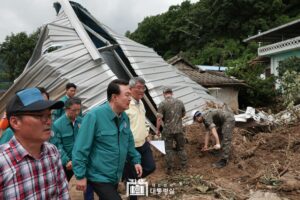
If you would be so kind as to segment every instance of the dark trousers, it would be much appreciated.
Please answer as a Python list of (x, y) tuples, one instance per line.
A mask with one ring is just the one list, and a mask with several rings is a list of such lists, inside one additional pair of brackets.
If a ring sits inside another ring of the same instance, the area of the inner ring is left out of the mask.
[[(84, 192), (84, 200), (94, 200), (94, 196), (93, 189), (88, 183), (87, 186), (86, 192)], [(72, 170), (67, 170), (65, 166), (64, 167), (63, 166), (64, 170), (68, 183), (69, 182), (74, 174)]]
[(67, 170), (65, 166), (63, 168), (68, 182), (69, 182), (74, 174), (72, 170)]
[[(156, 168), (155, 163), (150, 146), (149, 142), (145, 142), (142, 147), (137, 147), (136, 150), (140, 153), (141, 157), (141, 163), (143, 170), (142, 177), (140, 178), (144, 178), (150, 174), (155, 171)], [(127, 161), (126, 161), (123, 175), (125, 179), (136, 179), (138, 178), (135, 168), (132, 164), (131, 165), (128, 158)]]
[[(155, 163), (152, 152), (149, 142), (146, 141), (141, 147), (137, 147), (136, 150), (140, 153), (141, 157), (141, 163), (143, 170), (142, 177), (140, 178), (144, 178), (150, 174), (155, 171), (156, 168)], [(127, 158), (127, 162), (126, 162), (123, 174), (124, 179), (125, 179), (127, 183), (129, 179), (138, 179), (137, 172), (136, 174), (135, 167), (131, 164)], [(130, 199), (133, 200), (138, 198), (135, 196), (130, 196)]]
[(88, 182), (88, 185), (91, 185), (93, 189), (96, 193), (100, 199), (101, 200), (122, 200), (117, 190), (118, 186), (118, 184), (106, 183), (92, 182)]

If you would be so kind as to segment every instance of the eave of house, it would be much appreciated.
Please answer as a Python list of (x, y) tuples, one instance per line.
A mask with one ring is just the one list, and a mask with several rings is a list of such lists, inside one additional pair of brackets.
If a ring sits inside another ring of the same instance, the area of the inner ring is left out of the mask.
[(258, 48), (258, 55), (261, 56), (270, 56), (276, 54), (282, 53), (295, 50), (300, 49), (300, 36), (297, 37), (279, 42), (271, 44), (264, 46)]
[(259, 32), (259, 33), (255, 35), (243, 40), (244, 42), (248, 42), (253, 41), (267, 43), (275, 43), (300, 36), (300, 19), (297, 19), (297, 20), (290, 22), (274, 28), (268, 30), (263, 32)]

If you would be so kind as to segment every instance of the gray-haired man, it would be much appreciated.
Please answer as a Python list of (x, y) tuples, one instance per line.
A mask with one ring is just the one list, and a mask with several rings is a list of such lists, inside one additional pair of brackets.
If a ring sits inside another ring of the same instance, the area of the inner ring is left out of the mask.
[[(144, 97), (145, 87), (145, 80), (140, 77), (135, 77), (129, 80), (129, 86), (131, 93), (131, 101), (129, 107), (129, 109), (125, 111), (129, 118), (130, 122), (130, 126), (133, 134), (135, 145), (136, 150), (141, 154), (141, 164), (143, 168), (143, 173), (142, 178), (146, 177), (153, 172), (156, 168), (149, 142), (148, 141), (148, 131), (146, 125), (146, 115), (145, 117), (146, 111), (142, 99)], [(136, 179), (138, 178), (135, 172), (134, 167), (127, 161), (124, 171), (124, 175), (126, 179)], [(136, 199), (135, 195), (134, 197), (130, 197), (130, 199)]]

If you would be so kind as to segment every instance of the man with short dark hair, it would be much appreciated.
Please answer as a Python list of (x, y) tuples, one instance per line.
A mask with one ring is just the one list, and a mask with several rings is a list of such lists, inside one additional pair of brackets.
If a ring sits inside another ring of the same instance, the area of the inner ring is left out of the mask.
[[(77, 86), (73, 83), (68, 83), (66, 86), (66, 95), (61, 98), (60, 97), (60, 101), (63, 101), (64, 103), (70, 98), (74, 97), (76, 93)], [(58, 109), (56, 110), (52, 113), (53, 121), (55, 121), (65, 113), (65, 111), (62, 107), (62, 109)], [(82, 116), (81, 112), (80, 115), (81, 116)]]
[(157, 135), (160, 135), (160, 127), (163, 119), (164, 125), (162, 135), (165, 141), (166, 154), (165, 157), (167, 168), (167, 174), (172, 175), (174, 168), (173, 153), (174, 155), (173, 145), (173, 141), (177, 142), (176, 143), (176, 149), (181, 162), (181, 164), (178, 168), (182, 170), (186, 168), (187, 160), (187, 156), (184, 147), (185, 141), (183, 133), (183, 128), (182, 119), (185, 115), (186, 111), (183, 102), (173, 97), (173, 92), (171, 88), (167, 87), (163, 90), (163, 93), (165, 100), (160, 103), (158, 107), (157, 122)]
[[(78, 97), (73, 97), (68, 99), (65, 103), (65, 113), (60, 118), (55, 121), (53, 125), (54, 137), (51, 141), (56, 145), (60, 153), (63, 166), (68, 182), (70, 181), (73, 175), (72, 164), (72, 152), (74, 144), (77, 138), (78, 131), (82, 121), (82, 119), (79, 115), (81, 110), (81, 101)], [(93, 189), (88, 187), (87, 191), (84, 195), (85, 199), (88, 200), (93, 199)]]
[[(2, 134), (1, 138), (0, 139), (0, 145), (5, 143), (9, 141), (12, 138), (14, 134), (13, 130), (9, 127), (7, 127)], [(41, 93), (43, 97), (45, 100), (49, 100), (49, 94), (44, 87), (37, 87), (37, 88)]]
[(72, 166), (72, 152), (73, 148), (82, 119), (78, 116), (80, 112), (81, 105), (81, 101), (79, 98), (73, 97), (74, 98), (69, 98), (65, 103), (65, 114), (64, 114), (58, 119), (54, 122), (53, 126), (54, 136), (56, 140), (55, 144), (59, 150), (61, 155), (62, 164), (63, 164), (67, 179), (69, 182), (73, 175)]
[(7, 143), (0, 146), (0, 199), (70, 199), (68, 189), (68, 184), (63, 169), (60, 158), (60, 154), (55, 146), (47, 142), (51, 135), (51, 109), (58, 109), (63, 107), (63, 102), (59, 101), (53, 101), (45, 100), (40, 91), (36, 88), (29, 88), (16, 93), (7, 105), (6, 111), (10, 126), (14, 132), (14, 137)]
[(76, 189), (85, 191), (87, 185), (87, 181), (92, 185), (94, 190), (100, 198), (102, 200), (121, 200), (121, 198), (117, 191), (118, 184), (121, 179), (126, 158), (128, 154), (131, 163), (135, 166), (136, 172), (140, 178), (142, 171), (140, 154), (135, 150), (133, 138), (128, 117), (124, 111), (129, 107), (131, 97), (128, 82), (118, 79), (117, 79), (108, 84), (107, 95), (108, 102), (92, 109), (84, 118), (78, 133), (77, 139), (75, 142), (72, 154), (73, 169), (76, 179)]

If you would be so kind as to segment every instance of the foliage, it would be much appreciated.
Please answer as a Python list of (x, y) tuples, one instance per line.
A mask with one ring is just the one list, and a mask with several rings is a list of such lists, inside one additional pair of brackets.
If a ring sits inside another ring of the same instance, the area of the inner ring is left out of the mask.
[(239, 101), (240, 107), (244, 108), (248, 106), (259, 107), (263, 107), (268, 106), (276, 102), (276, 98), (277, 92), (275, 86), (276, 79), (274, 76), (268, 77), (264, 79), (259, 76), (264, 73), (266, 66), (261, 64), (250, 64), (248, 61), (255, 57), (256, 53), (257, 45), (254, 43), (249, 43), (247, 47), (243, 50), (241, 55), (236, 59), (226, 60), (225, 65), (229, 67), (229, 68), (226, 72), (227, 75), (232, 76), (244, 81), (249, 87), (240, 90), (239, 95)]
[(177, 54), (181, 51), (186, 53), (188, 59), (196, 64), (212, 64), (225, 62), (228, 59), (235, 59), (240, 56), (247, 45), (241, 41), (251, 35), (255, 34), (259, 31), (263, 31), (282, 24), (297, 18), (297, 12), (299, 13), (300, 7), (292, 7), (300, 4), (296, 1), (291, 1), (271, 0), (259, 1), (245, 0), (241, 1), (231, 0), (202, 0), (193, 4), (188, 1), (184, 1), (181, 5), (171, 6), (167, 12), (162, 14), (145, 18), (142, 22), (138, 24), (138, 28), (132, 33), (126, 32), (127, 36), (136, 41), (151, 47), (166, 59)]
[(21, 74), (25, 67), (32, 54), (33, 51), (39, 34), (39, 30), (37, 30), (37, 31), (29, 35), (28, 36), (25, 32), (21, 32), (16, 34), (10, 34), (12, 35), (6, 37), (5, 41), (1, 44), (0, 45), (0, 57), (2, 60), (4, 64), (4, 71), (8, 77), (8, 80), (12, 82), (13, 81)]
[(291, 108), (295, 105), (296, 100), (299, 99), (300, 89), (300, 73), (294, 72), (296, 71), (291, 71), (287, 70), (283, 75), (281, 81), (282, 92), (284, 103), (283, 101), (284, 106), (288, 106), (286, 107)]
[(294, 71), (300, 73), (300, 58), (293, 56), (295, 57), (291, 57), (280, 62), (279, 61), (279, 65), (277, 69), (278, 71), (278, 75), (280, 79), (287, 70), (290, 71)]
[(291, 57), (287, 59), (280, 62), (278, 68), (278, 80), (281, 84), (280, 90), (282, 93), (284, 106), (285, 106), (290, 109), (294, 106), (297, 100), (299, 100), (300, 88), (300, 58), (295, 57)]
[[(242, 65), (237, 65), (236, 67), (230, 68), (227, 72), (228, 75), (234, 76), (240, 79), (245, 81), (249, 87), (248, 87), (239, 91), (239, 102), (241, 107), (244, 108), (247, 106), (252, 106), (257, 107), (268, 106), (276, 101), (276, 96), (277, 92), (274, 85), (276, 80), (274, 76), (268, 77), (264, 79), (260, 78), (260, 75), (264, 72), (265, 66), (263, 65), (253, 65), (246, 64)], [(243, 58), (241, 58), (239, 63), (243, 63)], [(238, 63), (237, 61), (234, 63)]]
[(231, 68), (228, 73), (246, 81), (250, 87), (245, 90), (240, 91), (241, 99), (245, 105), (260, 106), (266, 105), (274, 101), (274, 97), (276, 92), (273, 86), (275, 79), (273, 76), (264, 80), (258, 76), (263, 72), (263, 66), (249, 66), (248, 62), (257, 56), (257, 45), (252, 43), (246, 44), (242, 40), (256, 34), (260, 31), (264, 31), (296, 19), (300, 17), (300, 1), (292, 0), (267, 0), (263, 1), (243, 0), (239, 1), (233, 0), (202, 0), (193, 4), (188, 1), (181, 2), (181, 5), (171, 6), (168, 11), (162, 14), (145, 18), (134, 32), (127, 32), (126, 35), (136, 41), (153, 48), (162, 56), (167, 59), (183, 51), (183, 56), (194, 64), (201, 64), (227, 66)]

